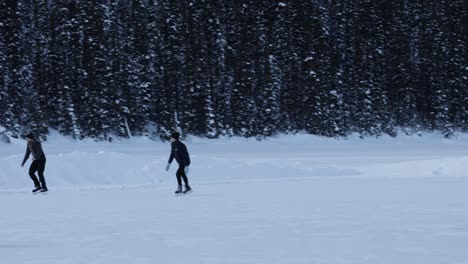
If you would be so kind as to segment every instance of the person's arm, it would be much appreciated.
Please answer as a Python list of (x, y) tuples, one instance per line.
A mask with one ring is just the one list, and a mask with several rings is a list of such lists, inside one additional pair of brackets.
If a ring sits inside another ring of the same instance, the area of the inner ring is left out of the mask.
[(171, 152), (168, 162), (166, 166), (166, 171), (169, 171), (170, 167), (171, 164), (174, 158), (174, 153), (173, 149), (174, 147), (172, 143), (171, 146)]
[(29, 157), (30, 153), (31, 153), (28, 145), (26, 151), (24, 158), (23, 162), (22, 162), (21, 166), (24, 166), (25, 163)]
[(171, 164), (174, 158), (174, 144), (171, 144), (171, 153), (169, 158), (168, 163)]
[(183, 157), (185, 166), (189, 166), (191, 162), (190, 159), (188, 151), (186, 146), (184, 144), (183, 147)]

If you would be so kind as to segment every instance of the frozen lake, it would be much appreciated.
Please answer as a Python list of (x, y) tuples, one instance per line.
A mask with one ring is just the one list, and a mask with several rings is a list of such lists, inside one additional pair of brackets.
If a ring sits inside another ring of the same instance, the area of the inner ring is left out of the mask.
[(448, 141), (435, 139), (419, 140), (337, 141), (324, 139), (293, 137), (284, 137), (265, 142), (230, 140), (206, 141), (192, 138), (187, 143), (193, 162), (189, 176), (194, 192), (186, 196), (177, 197), (172, 194), (175, 189), (175, 163), (169, 173), (164, 171), (169, 151), (169, 144), (141, 142), (111, 144), (95, 143), (51, 142), (43, 144), (48, 160), (46, 172), (50, 194), (30, 194), (31, 185), (26, 168), (19, 168), (25, 146), (23, 142), (15, 142), (0, 149), (0, 262), (9, 264), (168, 263), (232, 264), (236, 263), (323, 264), (441, 264), (464, 264), (468, 262), (468, 206), (467, 143), (463, 140)]

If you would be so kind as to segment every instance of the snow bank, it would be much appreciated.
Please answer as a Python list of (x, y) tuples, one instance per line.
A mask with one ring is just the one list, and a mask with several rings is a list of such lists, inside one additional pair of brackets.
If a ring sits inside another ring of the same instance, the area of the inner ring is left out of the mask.
[(4, 127), (0, 126), (0, 144), (5, 143), (10, 143), (10, 140), (7, 134), (6, 133), (6, 129)]
[[(201, 184), (223, 182), (269, 181), (279, 179), (299, 179), (315, 177), (468, 177), (468, 146), (466, 134), (450, 140), (442, 139), (437, 135), (411, 136), (398, 138), (362, 139), (350, 137), (347, 141), (306, 135), (284, 135), (261, 141), (242, 138), (228, 138), (212, 140), (190, 137), (186, 141), (192, 160), (191, 171), (189, 177), (194, 184)], [(46, 178), (50, 187), (61, 188), (108, 186), (128, 186), (158, 184), (175, 184), (175, 172), (177, 164), (173, 163), (170, 173), (164, 170), (170, 147), (169, 143), (156, 142), (143, 138), (139, 138), (111, 143), (86, 141), (78, 142), (63, 137), (53, 136), (43, 146), (47, 156)], [(20, 165), (25, 151), (25, 142), (21, 140), (13, 140), (11, 144), (0, 145), (0, 189), (13, 189), (30, 188), (32, 184), (28, 176), (29, 163), (21, 169)]]

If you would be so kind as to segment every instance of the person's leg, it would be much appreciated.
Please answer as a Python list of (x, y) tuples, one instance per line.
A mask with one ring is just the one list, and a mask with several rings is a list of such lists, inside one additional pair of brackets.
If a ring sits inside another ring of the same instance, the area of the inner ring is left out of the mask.
[(176, 175), (179, 187), (180, 186), (182, 186), (182, 178), (183, 168), (184, 168), (183, 166), (179, 166), (179, 169), (177, 170)]
[(182, 180), (181, 182), (182, 178), (186, 186), (189, 186), (188, 181), (188, 179), (185, 173), (185, 166), (179, 165), (179, 169), (177, 171), (179, 185), (182, 185)]
[(186, 187), (190, 188), (189, 185), (188, 178), (186, 174), (185, 173), (185, 168), (186, 167), (182, 166), (182, 174), (181, 174), (183, 181), (184, 179), (185, 185)]
[(180, 166), (176, 173), (178, 184), (178, 186), (175, 192), (176, 196), (177, 195), (182, 193), (182, 176)]
[(38, 166), (37, 161), (33, 161), (30, 166), (29, 170), (29, 174), (35, 185), (35, 187), (39, 187), (40, 185), (40, 184), (35, 174), (36, 170), (37, 172), (37, 168)]
[(40, 182), (43, 189), (47, 189), (46, 183), (44, 175), (45, 165), (46, 161), (45, 159), (43, 160), (37, 160), (38, 164), (37, 168)]
[(186, 174), (185, 171), (185, 166), (180, 166), (178, 170), (179, 173), (181, 178), (184, 180), (185, 186), (185, 190), (182, 192), (185, 194), (191, 192), (191, 187), (189, 185), (188, 179)]

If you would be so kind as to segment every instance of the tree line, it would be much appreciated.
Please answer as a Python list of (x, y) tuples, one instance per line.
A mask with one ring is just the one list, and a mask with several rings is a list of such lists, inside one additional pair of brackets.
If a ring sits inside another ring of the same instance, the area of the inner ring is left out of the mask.
[(221, 136), (266, 137), (279, 133), (295, 133), (301, 131), (317, 135), (340, 137), (356, 132), (364, 136), (395, 135), (401, 131), (409, 134), (421, 131), (441, 131), (448, 137), (456, 131), (468, 131), (467, 42), (466, 15), (463, 0), (334, 0), (284, 1), (262, 0), (249, 1), (187, 0), (62, 0), (58, 1), (0, 0), (0, 128), (16, 138), (33, 131), (45, 138), (51, 128), (78, 139), (91, 138), (98, 140), (146, 135), (152, 138), (165, 138), (172, 131), (212, 138)]

